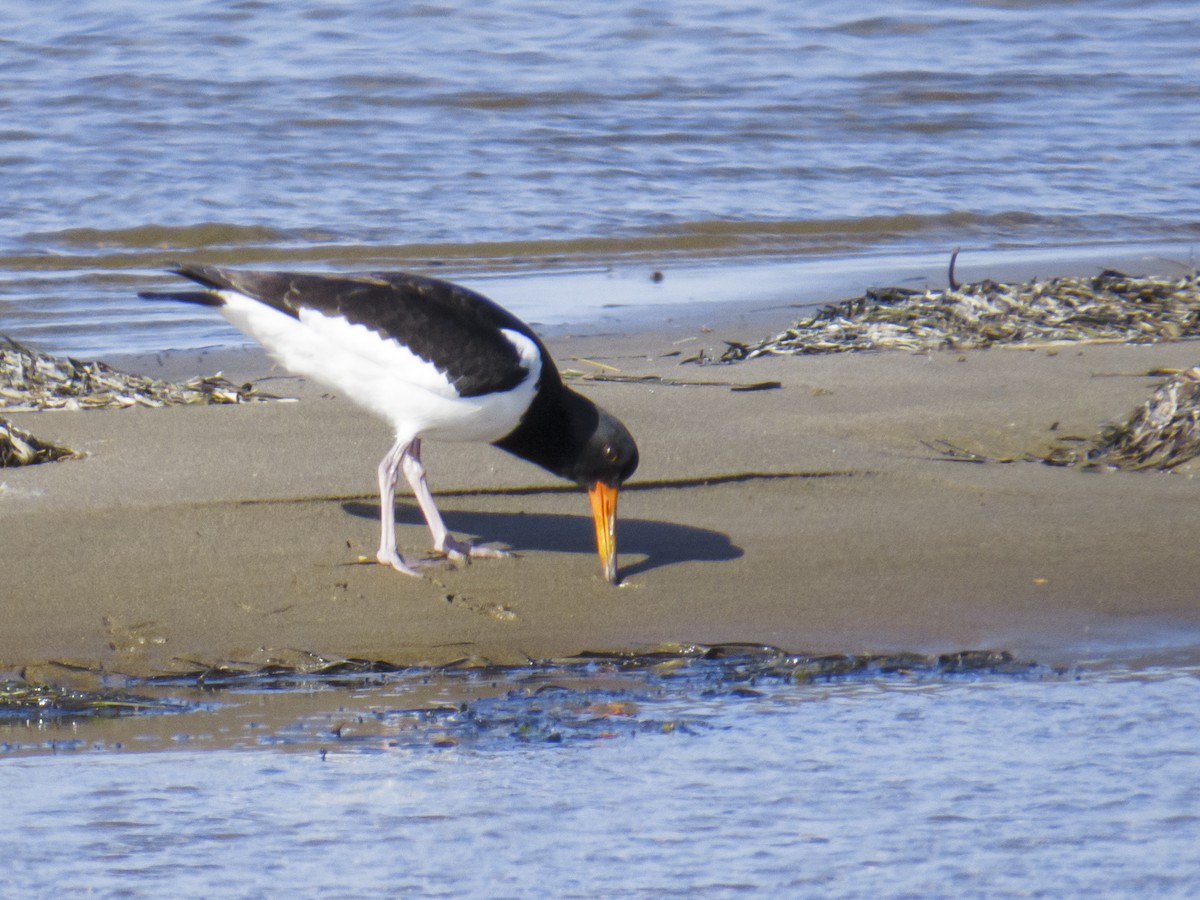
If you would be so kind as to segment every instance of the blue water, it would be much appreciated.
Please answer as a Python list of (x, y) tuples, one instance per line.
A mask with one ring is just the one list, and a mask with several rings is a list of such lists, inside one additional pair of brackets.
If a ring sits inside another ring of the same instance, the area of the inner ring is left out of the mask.
[[(0, 51), (0, 212), (8, 225), (0, 239), (0, 331), (57, 352), (106, 353), (233, 342), (236, 334), (181, 311), (149, 310), (132, 298), (171, 259), (320, 268), (405, 267), (462, 277), (508, 271), (632, 269), (641, 280), (655, 269), (715, 258), (836, 261), (900, 253), (937, 257), (937, 278), (952, 247), (976, 254), (992, 250), (1146, 245), (1186, 267), (1200, 230), (1200, 25), (1189, 2), (1126, 0), (1079, 4), (1055, 2), (655, 3), (330, 4), (318, 1), (172, 4), (129, 0), (123, 3), (19, 4), (7, 12)], [(569, 285), (555, 299), (555, 321), (594, 317), (597, 302), (575, 311)], [(626, 283), (616, 283), (608, 300), (621, 303)], [(531, 315), (514, 289), (509, 304)]]
[[(1200, 879), (1200, 671), (1189, 669), (1110, 669), (1081, 673), (757, 685), (737, 691), (683, 687), (587, 693), (585, 683), (554, 697), (544, 691), (480, 701), (418, 722), (399, 691), (336, 692), (305, 715), (275, 721), (261, 695), (242, 696), (243, 723), (222, 737), (198, 715), (171, 720), (176, 749), (139, 752), (132, 723), (123, 749), (89, 750), (89, 724), (72, 727), (80, 749), (0, 760), (0, 787), (7, 805), (0, 832), (6, 855), (0, 886), (5, 896), (265, 896), (694, 896), (771, 895), (833, 897), (1192, 896)], [(556, 734), (536, 726), (548, 706), (560, 717)], [(452, 718), (499, 721), (456, 730)]]

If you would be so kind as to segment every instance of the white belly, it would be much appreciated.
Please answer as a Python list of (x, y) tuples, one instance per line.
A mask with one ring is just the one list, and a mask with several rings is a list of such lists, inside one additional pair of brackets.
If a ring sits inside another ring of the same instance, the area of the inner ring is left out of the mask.
[(460, 397), (442, 370), (411, 352), (408, 348), (365, 327), (311, 310), (302, 310), (299, 320), (236, 292), (222, 291), (222, 313), (236, 327), (262, 344), (275, 359), (292, 372), (312, 378), (388, 421), (399, 435), (463, 441), (495, 441), (514, 430), (534, 396), (542, 361), (536, 344), (523, 334), (506, 329), (502, 333), (517, 349), (528, 376), (510, 391), (473, 397)]

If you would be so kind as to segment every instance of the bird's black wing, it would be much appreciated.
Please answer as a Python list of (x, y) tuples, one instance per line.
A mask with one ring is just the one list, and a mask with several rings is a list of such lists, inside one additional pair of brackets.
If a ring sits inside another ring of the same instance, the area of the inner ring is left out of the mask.
[[(517, 349), (499, 330), (508, 329), (533, 339), (542, 355), (543, 378), (553, 377), (553, 365), (540, 340), (528, 326), (485, 296), (447, 281), (399, 272), (383, 272), (322, 275), (225, 269), (211, 266), (182, 265), (175, 271), (213, 290), (234, 290), (298, 318), (301, 309), (312, 309), (324, 314), (342, 316), (401, 343), (445, 373), (461, 396), (477, 396), (513, 388), (529, 373), (521, 363)], [(179, 299), (198, 300), (180, 294)]]

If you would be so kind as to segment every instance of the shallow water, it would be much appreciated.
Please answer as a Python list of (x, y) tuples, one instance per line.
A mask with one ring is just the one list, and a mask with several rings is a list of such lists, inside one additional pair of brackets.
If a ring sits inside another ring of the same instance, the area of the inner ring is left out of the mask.
[(876, 672), (802, 683), (789, 679), (740, 680), (698, 671), (624, 676), (602, 665), (579, 677), (546, 671), (506, 681), (492, 673), (447, 684), (432, 680), (265, 690), (246, 686), (208, 695), (208, 708), (179, 715), (71, 723), (4, 726), (9, 754), (0, 764), (0, 785), (7, 807), (0, 832), (7, 859), (0, 890), (23, 897), (81, 891), (129, 896), (259, 896), (270, 894), (471, 896), (724, 895), (770, 891), (812, 896), (1190, 896), (1200, 876), (1200, 670), (1191, 667), (927, 674), (919, 677)]
[[(91, 4), (54, 16), (43, 3), (9, 9), (0, 41), (0, 215), (0, 331), (52, 351), (96, 355), (240, 341), (211, 316), (139, 303), (134, 296), (169, 259), (341, 268), (401, 266), (465, 277), (510, 270), (629, 271), (630, 277), (602, 287), (606, 303), (646, 302), (647, 292), (626, 290), (661, 268), (699, 258), (761, 257), (834, 261), (881, 255), (936, 254), (938, 265), (917, 274), (940, 279), (949, 249), (984, 250), (1151, 244), (1185, 266), (1200, 230), (1196, 214), (1200, 183), (1200, 27), (1192, 4), (1171, 0), (884, 3), (608, 3), (601, 16), (588, 4), (490, 2), (471, 6), (254, 2), (170, 4), (129, 0), (118, 7)], [(580, 309), (569, 283), (546, 305), (527, 307), (517, 286), (504, 299), (520, 314), (555, 321), (592, 320), (604, 304), (590, 294)], [(715, 287), (698, 298), (742, 300)]]

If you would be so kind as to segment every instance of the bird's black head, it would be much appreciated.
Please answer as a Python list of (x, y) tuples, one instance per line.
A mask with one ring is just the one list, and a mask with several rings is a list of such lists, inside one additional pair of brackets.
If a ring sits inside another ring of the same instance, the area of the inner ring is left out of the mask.
[(559, 476), (588, 488), (599, 482), (616, 488), (634, 473), (639, 461), (637, 446), (629, 431), (619, 420), (597, 407), (593, 402), (567, 387), (558, 385), (554, 391), (540, 394), (517, 429), (495, 445), (537, 464)]
[(638, 447), (628, 429), (618, 420), (603, 410), (593, 406), (594, 416), (579, 432), (587, 434), (577, 457), (562, 475), (585, 487), (590, 487), (598, 482), (617, 488), (633, 474), (639, 463)]

